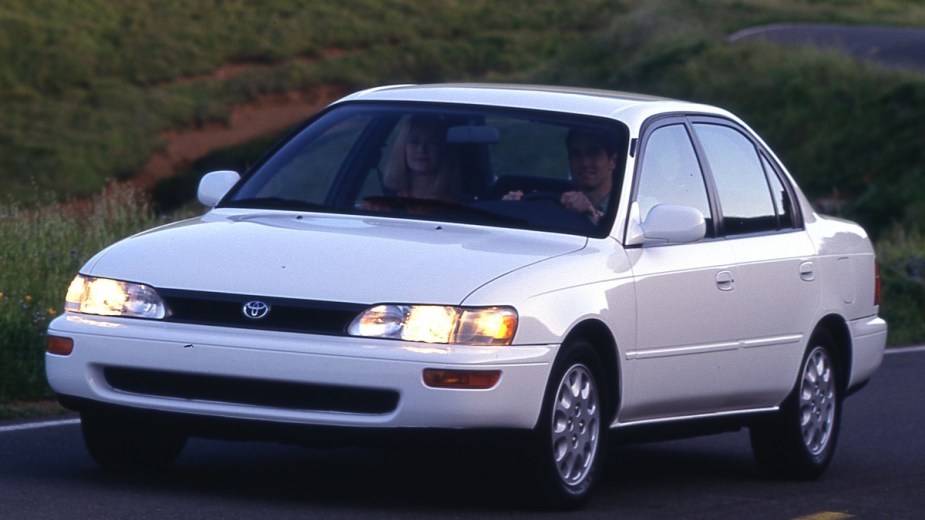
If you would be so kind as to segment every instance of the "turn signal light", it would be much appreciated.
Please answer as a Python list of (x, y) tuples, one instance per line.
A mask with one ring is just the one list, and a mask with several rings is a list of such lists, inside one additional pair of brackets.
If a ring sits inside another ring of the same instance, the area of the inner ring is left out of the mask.
[(49, 335), (47, 339), (47, 352), (51, 354), (66, 356), (70, 355), (72, 353), (74, 346), (74, 340), (71, 338)]
[(425, 385), (435, 388), (468, 389), (489, 389), (495, 386), (501, 378), (501, 370), (479, 370), (475, 371), (463, 370), (424, 369), (423, 374), (423, 380)]

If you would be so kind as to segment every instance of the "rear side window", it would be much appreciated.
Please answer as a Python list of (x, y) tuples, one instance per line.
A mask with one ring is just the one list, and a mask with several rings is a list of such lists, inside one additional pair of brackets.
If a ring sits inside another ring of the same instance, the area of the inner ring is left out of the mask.
[(791, 229), (796, 227), (794, 215), (795, 209), (793, 202), (793, 198), (780, 179), (768, 160), (762, 155), (762, 163), (768, 179), (772, 197), (777, 215), (779, 229)]
[(757, 149), (750, 139), (737, 130), (727, 126), (715, 124), (694, 123), (695, 131), (705, 153), (715, 185), (719, 200), (723, 222), (723, 230), (726, 235), (733, 235), (773, 231), (779, 229), (779, 214), (772, 196), (768, 176)]

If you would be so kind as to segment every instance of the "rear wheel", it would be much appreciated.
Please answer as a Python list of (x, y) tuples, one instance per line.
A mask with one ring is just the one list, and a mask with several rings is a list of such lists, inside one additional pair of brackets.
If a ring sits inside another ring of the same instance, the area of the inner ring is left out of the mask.
[(187, 436), (176, 429), (167, 427), (152, 420), (126, 415), (96, 411), (81, 413), (81, 424), (85, 445), (92, 458), (106, 469), (118, 471), (146, 471), (162, 469), (173, 463), (180, 454), (185, 445)]
[(786, 478), (809, 479), (816, 478), (824, 472), (833, 457), (839, 430), (842, 396), (837, 382), (833, 339), (826, 331), (819, 331), (813, 336), (801, 367), (799, 380), (793, 392), (787, 399), (776, 417), (752, 427), (750, 434), (754, 453), (760, 466), (773, 475)]
[(579, 340), (563, 346), (563, 353), (554, 365), (547, 389), (540, 421), (535, 431), (534, 456), (539, 466), (537, 475), (539, 484), (536, 490), (545, 505), (560, 509), (578, 508), (589, 499), (600, 478), (606, 443), (607, 433), (605, 397), (602, 384), (604, 380), (599, 358), (588, 342)]

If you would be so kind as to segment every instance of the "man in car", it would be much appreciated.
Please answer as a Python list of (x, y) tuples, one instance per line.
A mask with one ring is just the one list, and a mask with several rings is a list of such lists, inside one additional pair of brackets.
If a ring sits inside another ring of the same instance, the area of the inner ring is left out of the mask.
[[(571, 129), (567, 135), (566, 143), (571, 174), (576, 189), (562, 193), (559, 203), (565, 208), (576, 213), (586, 215), (596, 225), (607, 210), (613, 183), (613, 172), (616, 167), (618, 158), (616, 141), (602, 133), (581, 129)], [(505, 194), (503, 200), (520, 200), (524, 195), (522, 191), (517, 190)]]

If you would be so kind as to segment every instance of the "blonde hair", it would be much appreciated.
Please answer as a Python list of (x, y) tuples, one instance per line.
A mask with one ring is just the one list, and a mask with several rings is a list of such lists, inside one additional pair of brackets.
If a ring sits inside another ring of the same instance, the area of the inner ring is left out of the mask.
[(387, 188), (393, 190), (400, 196), (411, 196), (411, 173), (407, 163), (406, 146), (412, 130), (416, 128), (422, 128), (433, 129), (440, 137), (440, 161), (434, 191), (429, 198), (452, 201), (460, 197), (461, 183), (459, 168), (459, 163), (455, 149), (447, 145), (445, 137), (449, 124), (440, 117), (431, 115), (415, 115), (408, 118), (403, 124), (397, 135), (383, 173), (383, 182)]

